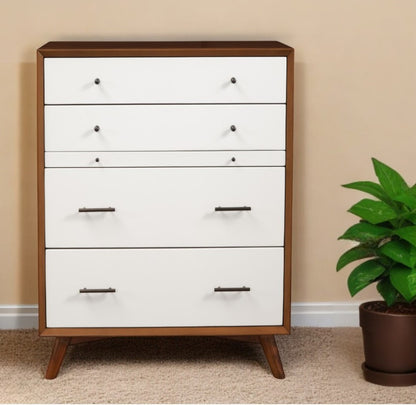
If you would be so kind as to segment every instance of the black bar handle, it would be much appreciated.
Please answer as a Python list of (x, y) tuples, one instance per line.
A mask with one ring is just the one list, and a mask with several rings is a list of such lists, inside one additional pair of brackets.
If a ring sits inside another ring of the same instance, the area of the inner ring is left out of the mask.
[(218, 287), (214, 288), (214, 292), (233, 292), (244, 291), (248, 291), (252, 290), (248, 287), (242, 286), (244, 287)]
[(84, 207), (78, 209), (78, 212), (82, 213), (89, 212), (115, 212), (115, 208), (111, 207), (103, 208), (88, 208)]
[(109, 287), (111, 288), (103, 289), (92, 289), (84, 288), (79, 290), (79, 293), (115, 293), (116, 291), (116, 289)]
[(225, 207), (217, 206), (219, 207), (215, 207), (215, 211), (251, 211), (251, 207), (250, 206), (232, 207)]

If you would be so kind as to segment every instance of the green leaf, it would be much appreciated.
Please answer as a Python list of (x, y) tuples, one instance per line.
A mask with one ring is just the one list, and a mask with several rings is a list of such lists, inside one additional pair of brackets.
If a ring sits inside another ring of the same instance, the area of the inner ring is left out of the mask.
[(388, 205), (382, 201), (377, 201), (369, 199), (364, 199), (355, 204), (347, 211), (362, 218), (372, 224), (377, 224), (383, 222), (388, 221), (397, 217), (396, 212)]
[(360, 245), (350, 249), (343, 254), (342, 254), (337, 263), (336, 270), (338, 271), (344, 267), (348, 264), (356, 260), (374, 256), (375, 254), (375, 249)]
[(409, 188), (404, 180), (398, 172), (381, 162), (374, 158), (372, 158), (374, 169), (377, 176), (382, 187), (389, 197), (393, 198), (407, 191)]
[(416, 226), (408, 226), (396, 230), (395, 232), (394, 230), (394, 234), (399, 236), (403, 239), (410, 243), (412, 245), (416, 247)]
[(416, 262), (416, 247), (415, 247), (411, 245), (410, 248), (410, 260), (411, 268), (415, 268)]
[(377, 285), (377, 289), (378, 291), (386, 302), (388, 306), (389, 306), (393, 305), (396, 301), (397, 297), (397, 291), (393, 286), (388, 278), (383, 278), (385, 279), (380, 280)]
[(403, 216), (404, 219), (406, 219), (415, 225), (416, 225), (416, 213), (412, 213), (414, 212), (410, 213), (409, 213)]
[(380, 200), (385, 202), (387, 203), (391, 203), (391, 199), (389, 197), (380, 185), (374, 182), (368, 181), (359, 181), (357, 182), (350, 183), (348, 184), (342, 185), (343, 187), (357, 190), (365, 192), (372, 195)]
[(361, 242), (368, 242), (377, 241), (389, 236), (393, 233), (389, 228), (387, 228), (371, 224), (365, 222), (361, 222), (352, 226), (342, 235), (338, 239), (354, 240)]
[(412, 195), (409, 191), (410, 189), (406, 192), (394, 197), (394, 201), (400, 202), (407, 206), (409, 209), (414, 210), (416, 209), (416, 196)]
[(410, 246), (406, 242), (402, 241), (394, 240), (396, 241), (391, 241), (385, 244), (379, 248), (379, 252), (388, 257), (396, 262), (403, 264), (408, 267), (412, 267), (411, 263), (410, 252)]
[(384, 266), (381, 265), (378, 261), (373, 259), (365, 262), (357, 266), (351, 273), (348, 279), (348, 286), (351, 296), (353, 296), (361, 290), (377, 279), (385, 270)]
[(416, 269), (411, 269), (397, 266), (391, 269), (390, 274), (390, 280), (392, 284), (406, 300), (406, 301), (411, 302), (416, 296)]

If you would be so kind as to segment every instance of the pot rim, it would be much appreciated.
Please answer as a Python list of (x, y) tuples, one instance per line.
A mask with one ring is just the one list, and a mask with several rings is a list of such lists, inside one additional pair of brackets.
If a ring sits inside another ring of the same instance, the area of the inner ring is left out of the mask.
[(361, 303), (359, 307), (359, 311), (362, 312), (379, 316), (394, 317), (406, 317), (415, 318), (416, 321), (416, 314), (403, 314), (387, 313), (370, 310), (365, 307), (369, 304), (374, 303), (384, 302), (383, 303), (386, 301), (378, 300), (374, 300), (372, 301), (368, 301)]

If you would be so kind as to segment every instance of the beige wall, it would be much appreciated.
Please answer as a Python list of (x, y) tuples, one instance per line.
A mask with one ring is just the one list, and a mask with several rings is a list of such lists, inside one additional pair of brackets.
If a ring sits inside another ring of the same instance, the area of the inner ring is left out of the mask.
[[(345, 282), (348, 271), (336, 274), (334, 268), (338, 255), (350, 245), (335, 240), (354, 219), (344, 211), (359, 197), (358, 192), (341, 189), (340, 183), (373, 178), (370, 157), (375, 156), (401, 171), (412, 183), (416, 182), (416, 0), (250, 0), (66, 0), (0, 0), (0, 210), (2, 229), (0, 236), (0, 304), (36, 304), (36, 217), (35, 50), (45, 42), (56, 40), (279, 40), (295, 48), (295, 135), (293, 277), (293, 301), (341, 301), (349, 299)], [(373, 290), (356, 297), (360, 300), (376, 295)]]

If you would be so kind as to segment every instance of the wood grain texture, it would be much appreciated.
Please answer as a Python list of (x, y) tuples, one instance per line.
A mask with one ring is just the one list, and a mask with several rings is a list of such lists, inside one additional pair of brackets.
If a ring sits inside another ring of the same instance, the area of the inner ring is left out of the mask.
[(272, 334), (267, 336), (259, 336), (259, 339), (270, 367), (273, 376), (279, 379), (284, 379), (285, 377), (283, 368), (275, 338)]
[(46, 328), (46, 320), (45, 316), (46, 308), (45, 301), (46, 297), (45, 286), (45, 212), (44, 189), (44, 63), (43, 56), (39, 51), (37, 54), (37, 185), (38, 217), (38, 292), (39, 334)]
[(156, 336), (213, 336), (234, 335), (243, 336), (250, 335), (289, 334), (289, 331), (283, 326), (247, 326), (241, 327), (175, 327), (139, 328), (46, 328), (39, 334), (42, 336), (52, 336), (56, 337), (69, 336)]
[(50, 42), (41, 47), (39, 51), (44, 57), (104, 57), (135, 56), (151, 57), (164, 56), (264, 56), (285, 56), (289, 54), (292, 48), (276, 41), (231, 41), (203, 42), (189, 42)]
[(285, 239), (284, 244), (285, 248), (284, 255), (284, 305), (283, 324), (286, 330), (290, 332), (291, 320), (291, 278), (292, 256), (292, 205), (293, 183), (293, 133), (294, 111), (294, 50), (292, 49), (287, 57), (287, 83), (286, 118), (286, 167), (285, 190)]
[(69, 343), (70, 345), (71, 338), (67, 337), (60, 337), (56, 338), (48, 366), (45, 376), (46, 379), (54, 379), (58, 374), (66, 353)]

